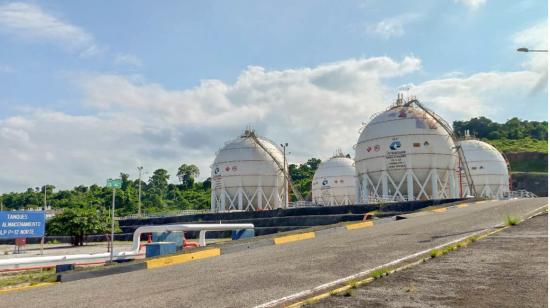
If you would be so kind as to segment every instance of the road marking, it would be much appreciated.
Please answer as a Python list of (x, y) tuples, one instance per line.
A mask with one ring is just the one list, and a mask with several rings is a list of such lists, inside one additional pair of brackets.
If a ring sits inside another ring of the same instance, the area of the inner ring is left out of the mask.
[(145, 261), (147, 269), (155, 268), (185, 263), (196, 260), (203, 259), (220, 255), (221, 251), (219, 248), (215, 248), (211, 249), (208, 249), (196, 252), (188, 253), (174, 256), (157, 258), (151, 260)]
[(439, 213), (443, 213), (447, 211), (447, 208), (446, 207), (444, 208), (433, 209), (432, 212)]
[(355, 223), (354, 223), (346, 225), (346, 229), (349, 230), (361, 229), (362, 228), (371, 227), (374, 225), (372, 221), (365, 221), (367, 222)]
[(284, 244), (296, 241), (298, 241), (315, 238), (315, 233), (313, 232), (308, 232), (306, 233), (297, 234), (279, 237), (274, 238), (273, 240), (276, 245)]
[(468, 204), (459, 204), (458, 203), (457, 208), (464, 208), (468, 207)]
[(37, 284), (20, 287), (17, 287), (5, 289), (0, 290), (0, 294), (5, 293), (19, 291), (35, 288), (39, 287), (43, 287), (57, 284), (57, 282), (45, 282), (43, 283), (39, 283)]

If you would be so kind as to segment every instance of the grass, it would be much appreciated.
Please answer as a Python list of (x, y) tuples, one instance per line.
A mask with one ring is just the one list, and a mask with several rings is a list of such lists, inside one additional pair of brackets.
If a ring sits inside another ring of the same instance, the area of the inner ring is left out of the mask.
[(478, 236), (472, 236), (460, 242), (459, 242), (452, 245), (446, 246), (442, 248), (437, 249), (433, 249), (430, 253), (430, 257), (433, 258), (441, 256), (446, 254), (450, 252), (466, 246), (469, 244), (474, 242), (478, 240)]
[(44, 269), (42, 270), (31, 270), (20, 273), (3, 273), (0, 277), (0, 289), (4, 288), (17, 286), (24, 285), (34, 285), (39, 283), (48, 282), (55, 282), (56, 278), (55, 269)]
[(512, 216), (508, 215), (506, 218), (505, 224), (508, 226), (514, 226), (518, 224), (519, 224), (520, 220), (519, 218)]
[(388, 274), (391, 270), (392, 269), (386, 268), (381, 268), (373, 271), (370, 275), (373, 278), (377, 279), (382, 277)]
[(504, 152), (537, 152), (548, 153), (548, 140), (538, 140), (530, 138), (525, 138), (514, 140), (510, 139), (482, 140), (487, 142), (496, 147), (499, 151)]

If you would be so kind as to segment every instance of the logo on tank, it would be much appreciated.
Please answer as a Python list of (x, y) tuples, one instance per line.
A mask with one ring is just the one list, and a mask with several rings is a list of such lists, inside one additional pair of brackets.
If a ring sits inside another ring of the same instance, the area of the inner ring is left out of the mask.
[(325, 178), (322, 182), (322, 185), (325, 186), (328, 184), (328, 180), (326, 179)]
[(398, 140), (396, 140), (392, 142), (389, 146), (390, 150), (394, 151), (400, 148), (401, 148), (401, 142)]
[(380, 144), (379, 146), (378, 144), (374, 146), (374, 151), (377, 152), (380, 150)]

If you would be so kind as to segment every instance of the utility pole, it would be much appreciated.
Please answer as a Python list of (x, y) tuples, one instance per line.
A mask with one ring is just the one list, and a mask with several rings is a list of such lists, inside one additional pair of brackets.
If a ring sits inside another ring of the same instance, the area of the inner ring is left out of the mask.
[(139, 172), (138, 183), (138, 217), (141, 217), (141, 178), (142, 174), (143, 166), (140, 166), (137, 168)]
[(110, 214), (111, 214), (111, 227), (110, 248), (110, 263), (114, 262), (113, 261), (114, 249), (114, 244), (115, 214), (115, 205), (116, 189), (122, 187), (122, 180), (120, 179), (108, 179), (107, 182), (107, 188), (112, 188), (112, 206)]
[[(44, 185), (44, 201), (43, 210), (44, 216), (46, 216), (47, 198), (47, 185)], [(44, 234), (41, 238), (41, 248), (40, 246), (41, 251), (41, 255), (43, 255), (43, 251), (45, 238)]]
[[(288, 192), (288, 187), (289, 185), (287, 177), (285, 177), (285, 184), (284, 188), (285, 200), (285, 208), (287, 208), (289, 203)], [(287, 169), (286, 158), (286, 148), (288, 147), (288, 143), (280, 144), (280, 145), (283, 149), (283, 168), (286, 169)], [(287, 170), (287, 174), (288, 173), (290, 177), (290, 175)]]
[(114, 248), (113, 244), (114, 236), (114, 224), (115, 204), (115, 199), (116, 189), (117, 188), (113, 187), (112, 201), (111, 220), (111, 225), (110, 252), (110, 263), (114, 262), (113, 261), (113, 254)]

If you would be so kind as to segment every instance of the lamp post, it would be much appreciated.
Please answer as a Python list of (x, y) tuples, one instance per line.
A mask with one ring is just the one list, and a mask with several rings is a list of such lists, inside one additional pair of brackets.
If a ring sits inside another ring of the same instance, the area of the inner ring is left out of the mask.
[(288, 181), (289, 181), (288, 177), (289, 175), (287, 171), (286, 160), (286, 148), (288, 147), (288, 143), (280, 144), (280, 145), (283, 149), (283, 166), (285, 174), (284, 173), (285, 183), (284, 189), (285, 199), (285, 208), (289, 207), (288, 206)]
[(138, 183), (138, 217), (141, 217), (141, 178), (142, 174), (143, 166), (140, 166), (137, 168), (139, 172)]
[(522, 48), (518, 48), (517, 51), (520, 52), (548, 52), (548, 50), (538, 50), (530, 49), (523, 47)]
[(112, 264), (113, 260), (114, 250), (114, 234), (115, 222), (114, 224), (115, 208), (116, 188), (121, 188), (122, 186), (122, 180), (120, 179), (109, 179), (108, 178), (106, 187), (108, 188), (112, 188), (112, 197), (111, 218), (111, 227), (110, 248), (110, 263)]
[[(44, 202), (43, 209), (44, 217), (46, 216), (47, 198), (47, 185), (44, 185)], [(43, 255), (43, 251), (45, 239), (44, 234), (41, 238), (40, 249), (41, 253), (39, 254)]]

